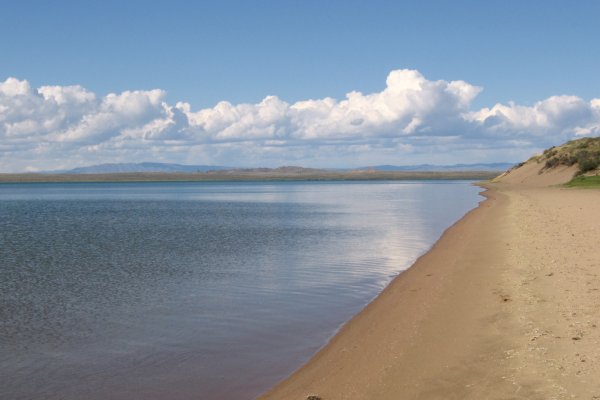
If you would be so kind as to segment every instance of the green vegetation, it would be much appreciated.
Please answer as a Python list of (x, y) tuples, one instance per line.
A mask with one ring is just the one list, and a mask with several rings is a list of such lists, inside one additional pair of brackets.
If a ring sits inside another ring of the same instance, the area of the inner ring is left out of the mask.
[(563, 145), (546, 149), (538, 161), (545, 161), (543, 169), (550, 169), (561, 165), (570, 166), (577, 164), (579, 168), (577, 174), (578, 176), (597, 169), (600, 167), (600, 137), (594, 138), (586, 138), (570, 141)]
[(577, 165), (578, 169), (575, 177), (564, 186), (569, 187), (600, 188), (600, 137), (584, 138), (570, 141), (560, 146), (552, 147), (546, 150), (540, 155), (531, 158), (528, 162), (544, 163), (542, 170), (551, 169), (561, 166), (570, 166)]
[(564, 185), (570, 187), (595, 188), (600, 188), (600, 176), (596, 175), (592, 176), (586, 176), (582, 175), (576, 177), (569, 182)]

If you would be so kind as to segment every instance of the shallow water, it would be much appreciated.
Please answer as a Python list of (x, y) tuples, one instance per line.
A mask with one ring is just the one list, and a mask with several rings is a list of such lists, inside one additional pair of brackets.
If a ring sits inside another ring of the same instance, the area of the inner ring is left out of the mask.
[(251, 399), (305, 362), (341, 325), (377, 295), (387, 283), (433, 244), (441, 232), (479, 202), (478, 188), (465, 181), (400, 182), (160, 183), (74, 184), (0, 184), (0, 399)]

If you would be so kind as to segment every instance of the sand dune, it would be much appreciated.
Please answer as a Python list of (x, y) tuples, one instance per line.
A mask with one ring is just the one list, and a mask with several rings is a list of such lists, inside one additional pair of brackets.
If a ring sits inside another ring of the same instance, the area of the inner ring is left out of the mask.
[(600, 191), (547, 187), (568, 181), (576, 170), (572, 168), (560, 168), (539, 174), (540, 164), (530, 162), (486, 186), (488, 199), (449, 229), (428, 253), (421, 257), (414, 266), (394, 280), (381, 295), (346, 325), (310, 362), (261, 398), (266, 399), (305, 399), (312, 394), (324, 400), (347, 399), (600, 399), (600, 252), (597, 248), (600, 237)]

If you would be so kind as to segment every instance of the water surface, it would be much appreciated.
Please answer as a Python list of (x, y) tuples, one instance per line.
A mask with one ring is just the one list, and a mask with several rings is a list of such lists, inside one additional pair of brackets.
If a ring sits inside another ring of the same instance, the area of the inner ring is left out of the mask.
[(479, 202), (478, 189), (463, 181), (404, 182), (159, 183), (75, 184), (0, 184), (0, 399), (251, 399), (304, 363), (346, 321), (377, 295), (388, 282), (429, 248), (444, 230)]

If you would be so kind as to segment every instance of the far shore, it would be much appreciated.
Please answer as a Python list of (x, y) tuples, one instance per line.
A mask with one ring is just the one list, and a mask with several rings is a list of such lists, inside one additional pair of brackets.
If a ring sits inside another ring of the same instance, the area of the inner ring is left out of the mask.
[(53, 174), (31, 173), (12, 174), (0, 173), (0, 183), (14, 183), (45, 182), (49, 183), (74, 182), (88, 183), (99, 182), (205, 182), (228, 181), (347, 181), (370, 180), (483, 180), (490, 179), (498, 175), (499, 171), (475, 171), (437, 172), (415, 171), (374, 171), (366, 170), (342, 172), (336, 171), (302, 172), (245, 172), (237, 170), (233, 172), (227, 171), (216, 171), (192, 173), (129, 173), (87, 174)]
[(600, 399), (600, 253), (597, 249), (600, 232), (600, 190), (567, 189), (556, 185), (567, 182), (576, 171), (571, 167), (540, 174), (540, 165), (533, 163), (509, 173), (494, 182), (484, 184), (486, 200), (447, 230), (437, 243), (409, 269), (400, 275), (371, 303), (350, 321), (307, 364), (262, 396), (261, 400), (323, 399), (375, 399), (379, 400), (416, 399)]

